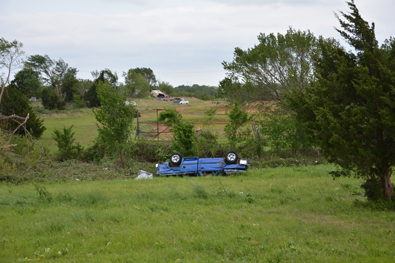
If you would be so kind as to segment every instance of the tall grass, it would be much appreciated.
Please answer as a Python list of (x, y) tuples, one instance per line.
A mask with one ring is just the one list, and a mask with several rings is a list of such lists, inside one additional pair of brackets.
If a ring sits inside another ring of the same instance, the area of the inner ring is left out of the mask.
[[(2, 262), (11, 262), (47, 259), (51, 262), (271, 262), (391, 262), (395, 256), (395, 245), (393, 236), (395, 213), (370, 210), (356, 205), (356, 200), (364, 201), (359, 186), (361, 181), (351, 178), (333, 179), (327, 175), (332, 166), (254, 169), (246, 174), (224, 177), (203, 177), (195, 178), (181, 177), (155, 178), (151, 180), (128, 180), (53, 182), (19, 185), (0, 183), (0, 258)], [(44, 198), (38, 189), (51, 195), (52, 199)]]

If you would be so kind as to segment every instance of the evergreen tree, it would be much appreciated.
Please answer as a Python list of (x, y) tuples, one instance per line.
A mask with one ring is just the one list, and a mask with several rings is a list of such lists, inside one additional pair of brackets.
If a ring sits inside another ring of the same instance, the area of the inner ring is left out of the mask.
[(341, 13), (345, 21), (337, 16), (343, 30), (336, 29), (354, 49), (354, 52), (347, 51), (334, 41), (320, 40), (321, 55), (315, 58), (317, 82), (304, 93), (296, 90), (288, 98), (289, 105), (297, 114), (298, 119), (307, 124), (309, 133), (314, 137), (324, 156), (331, 162), (336, 164), (343, 169), (339, 172), (332, 172), (336, 176), (353, 174), (366, 180), (367, 196), (372, 199), (373, 195), (369, 194), (370, 185), (380, 185), (385, 198), (393, 198), (393, 189), (390, 179), (395, 160), (395, 39), (387, 40), (383, 46), (379, 47), (374, 31), (374, 24), (370, 25), (361, 16), (353, 0), (348, 4), (351, 10), (349, 14)]
[(67, 72), (65, 74), (62, 80), (62, 92), (66, 93), (65, 94), (65, 100), (66, 102), (70, 102), (73, 101), (73, 98), (76, 93), (77, 95), (77, 90), (78, 80), (76, 77), (77, 73), (77, 69), (73, 68), (69, 68)]
[[(45, 129), (46, 129), (43, 124), (43, 120), (38, 117), (37, 116), (30, 105), (28, 99), (22, 93), (17, 90), (12, 86), (9, 86), (5, 89), (0, 106), (0, 111), (2, 115), (7, 116), (16, 115), (25, 117), (29, 113), (29, 118), (26, 123), (26, 127), (32, 136), (37, 138), (41, 136)], [(19, 123), (13, 121), (9, 121), (6, 123), (1, 123), (1, 126), (5, 129), (12, 131), (18, 127)], [(25, 131), (22, 127), (15, 133), (21, 135), (25, 135)]]

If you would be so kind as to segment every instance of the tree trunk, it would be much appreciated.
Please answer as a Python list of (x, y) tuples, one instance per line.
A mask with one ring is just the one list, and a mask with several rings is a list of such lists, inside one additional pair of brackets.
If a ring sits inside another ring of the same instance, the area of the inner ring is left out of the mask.
[(390, 179), (390, 174), (388, 170), (383, 174), (383, 176), (381, 178), (383, 190), (383, 193), (386, 198), (393, 198), (393, 190), (392, 185)]

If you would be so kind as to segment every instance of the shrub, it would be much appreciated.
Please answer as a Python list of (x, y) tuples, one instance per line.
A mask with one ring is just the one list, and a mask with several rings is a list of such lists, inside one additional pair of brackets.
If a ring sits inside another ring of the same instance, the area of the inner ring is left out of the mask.
[[(388, 198), (385, 198), (385, 197), (382, 190), (382, 183), (380, 179), (378, 178), (370, 178), (365, 181), (361, 186), (365, 191), (365, 196), (368, 200), (376, 202), (383, 201), (388, 201)], [(393, 183), (392, 184), (392, 188), (395, 189), (395, 187)], [(392, 201), (395, 202), (395, 199), (394, 197)]]
[(235, 103), (232, 109), (228, 115), (229, 119), (229, 123), (224, 127), (226, 139), (227, 138), (231, 148), (236, 149), (237, 145), (242, 142), (246, 140), (247, 138), (251, 136), (251, 130), (247, 128), (246, 130), (239, 129), (249, 122), (251, 118), (248, 115), (244, 110), (240, 109), (237, 103)]
[(165, 145), (164, 143), (160, 142), (157, 145), (155, 153), (155, 156), (158, 162), (165, 162), (169, 160), (172, 153), (173, 152), (172, 149), (171, 145)]
[(8, 139), (5, 133), (0, 129), (0, 181), (5, 180), (8, 178), (3, 176), (14, 171), (15, 169), (15, 164), (9, 161), (12, 155), (11, 148), (8, 144)]
[(53, 138), (57, 143), (58, 148), (59, 152), (59, 157), (63, 160), (71, 159), (75, 159), (80, 155), (83, 150), (83, 148), (78, 142), (74, 143), (75, 139), (74, 138), (74, 132), (72, 132), (73, 125), (68, 128), (64, 127), (62, 132), (56, 129), (55, 129), (53, 134)]
[(173, 132), (173, 136), (172, 141), (174, 150), (184, 156), (197, 156), (197, 150), (195, 138), (195, 127), (193, 123), (189, 123), (184, 121), (181, 114), (174, 109), (165, 109), (165, 111), (162, 111), (159, 116), (159, 121), (165, 121), (166, 126), (171, 127), (169, 131)]
[(311, 140), (304, 131), (305, 129), (303, 123), (297, 122), (295, 115), (291, 114), (274, 114), (270, 117), (269, 121), (262, 124), (260, 130), (264, 137), (264, 138), (272, 149), (284, 150), (291, 149), (295, 154), (298, 150), (310, 148), (313, 146)]
[(73, 103), (76, 108), (81, 108), (85, 107), (85, 102), (81, 97), (80, 95), (74, 94), (73, 97)]
[(216, 157), (217, 152), (219, 146), (217, 141), (218, 137), (218, 135), (214, 134), (209, 131), (204, 131), (200, 130), (196, 132), (196, 141), (198, 156), (201, 157)]
[(81, 160), (88, 162), (98, 162), (103, 159), (103, 158), (105, 155), (105, 146), (101, 144), (96, 140), (93, 145), (89, 147), (84, 149), (79, 156)]
[(178, 152), (184, 156), (196, 156), (197, 154), (197, 149), (195, 139), (195, 127), (193, 123), (182, 122), (177, 125), (172, 127), (171, 130), (173, 133), (173, 138), (172, 138), (174, 150)]

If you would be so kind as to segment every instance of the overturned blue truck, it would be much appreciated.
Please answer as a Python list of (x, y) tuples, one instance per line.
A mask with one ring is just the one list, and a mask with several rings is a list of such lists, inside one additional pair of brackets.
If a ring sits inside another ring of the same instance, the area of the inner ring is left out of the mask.
[(236, 152), (230, 150), (225, 157), (213, 158), (183, 157), (178, 153), (174, 153), (172, 154), (169, 162), (162, 163), (160, 164), (156, 164), (157, 170), (157, 174), (162, 176), (179, 175), (197, 176), (213, 174), (214, 175), (224, 174), (227, 175), (242, 172), (246, 172), (250, 163), (248, 159), (243, 159), (238, 156)]

